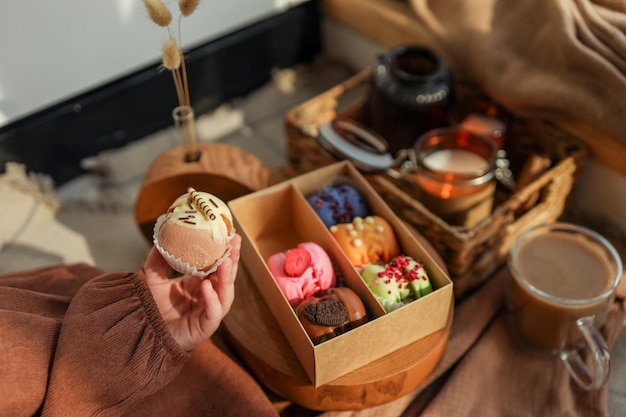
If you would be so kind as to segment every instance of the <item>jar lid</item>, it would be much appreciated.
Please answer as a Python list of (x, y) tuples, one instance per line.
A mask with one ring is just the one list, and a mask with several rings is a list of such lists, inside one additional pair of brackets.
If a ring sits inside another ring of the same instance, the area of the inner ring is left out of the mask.
[(337, 119), (331, 122), (323, 124), (319, 126), (318, 142), (325, 150), (338, 159), (351, 161), (356, 167), (364, 171), (371, 172), (379, 172), (387, 170), (393, 166), (394, 160), (392, 156), (388, 151), (388, 144), (381, 136), (369, 128), (353, 120), (347, 119)]

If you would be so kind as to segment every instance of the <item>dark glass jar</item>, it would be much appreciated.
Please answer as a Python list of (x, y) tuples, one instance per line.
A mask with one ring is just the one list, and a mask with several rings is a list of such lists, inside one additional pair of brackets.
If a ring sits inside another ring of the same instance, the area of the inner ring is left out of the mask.
[(409, 45), (402, 45), (381, 56), (379, 64), (374, 67), (372, 77), (370, 94), (366, 108), (367, 124), (387, 140), (391, 154), (396, 155), (399, 150), (411, 148), (419, 136), (426, 131), (447, 125), (448, 113), (453, 103), (453, 74), (444, 60), (430, 49)]

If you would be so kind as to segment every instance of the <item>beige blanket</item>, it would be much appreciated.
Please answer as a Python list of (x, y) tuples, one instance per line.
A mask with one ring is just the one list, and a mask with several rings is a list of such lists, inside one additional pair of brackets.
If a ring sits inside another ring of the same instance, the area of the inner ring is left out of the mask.
[(418, 17), (433, 33), (444, 47), (451, 65), (460, 76), (473, 80), (497, 101), (520, 116), (537, 117), (557, 123), (582, 123), (591, 127), (626, 144), (626, 3), (622, 0), (420, 0), (409, 0)]
[(74, 263), (79, 262), (94, 264), (94, 260), (84, 236), (60, 223), (56, 217), (61, 204), (53, 188), (52, 180), (47, 176), (26, 171), (26, 167), (20, 164), (8, 162), (5, 166), (5, 170), (0, 176), (0, 274), (8, 273), (56, 263)]

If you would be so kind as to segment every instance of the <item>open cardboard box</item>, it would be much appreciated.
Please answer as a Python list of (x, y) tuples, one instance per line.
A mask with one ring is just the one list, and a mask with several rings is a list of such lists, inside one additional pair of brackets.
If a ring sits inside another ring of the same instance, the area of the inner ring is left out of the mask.
[[(398, 218), (350, 162), (344, 161), (311, 172), (229, 202), (237, 230), (242, 236), (242, 260), (314, 386), (318, 387), (399, 349), (445, 327), (453, 300), (452, 281), (420, 243), (412, 232)], [(394, 229), (403, 253), (423, 261), (428, 272), (434, 291), (427, 295), (387, 314), (369, 290), (323, 223), (307, 202), (306, 197), (338, 177), (349, 177), (367, 198), (374, 213), (386, 219)], [(305, 241), (312, 241), (323, 247), (331, 258), (345, 285), (353, 289), (361, 298), (367, 309), (369, 322), (327, 341), (314, 345), (267, 267), (266, 261), (272, 254), (290, 249)]]

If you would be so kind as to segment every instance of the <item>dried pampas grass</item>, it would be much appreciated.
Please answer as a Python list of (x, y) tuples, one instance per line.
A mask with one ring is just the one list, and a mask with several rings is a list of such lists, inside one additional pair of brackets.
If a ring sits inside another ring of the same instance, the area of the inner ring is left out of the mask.
[(178, 69), (181, 65), (182, 60), (180, 51), (178, 46), (174, 40), (170, 38), (165, 43), (163, 46), (162, 63), (163, 67), (169, 70), (174, 70)]
[[(180, 29), (182, 18), (190, 16), (198, 7), (199, 0), (178, 0), (178, 8), (180, 13), (177, 20), (176, 38), (174, 36), (171, 29), (172, 15), (166, 4), (161, 0), (143, 0), (147, 12), (150, 19), (156, 24), (167, 29), (168, 37), (162, 48), (162, 63), (160, 68), (169, 70), (172, 74), (176, 90), (178, 101), (181, 108), (186, 108), (188, 113), (191, 112), (191, 106), (187, 76), (184, 55), (182, 48), (181, 33)], [(187, 126), (184, 130), (186, 143), (190, 145), (192, 150), (195, 145), (195, 128), (192, 126)]]
[(144, 0), (144, 4), (151, 20), (159, 26), (166, 27), (169, 25), (172, 19), (172, 16), (169, 10), (162, 1), (158, 0)]
[(168, 34), (168, 39), (164, 44), (162, 50), (162, 63), (161, 67), (171, 71), (173, 76), (180, 107), (181, 106), (190, 106), (190, 100), (184, 56), (182, 46), (180, 27), (182, 18), (189, 16), (196, 10), (200, 0), (179, 0), (178, 3), (180, 14), (177, 21), (178, 26), (176, 32), (177, 36), (175, 38), (170, 27), (172, 20), (172, 15), (166, 4), (161, 0), (143, 0), (148, 15), (153, 22), (159, 26), (167, 28)]
[(192, 14), (198, 6), (199, 0), (179, 0), (179, 9), (181, 12), (182, 16), (186, 17)]

